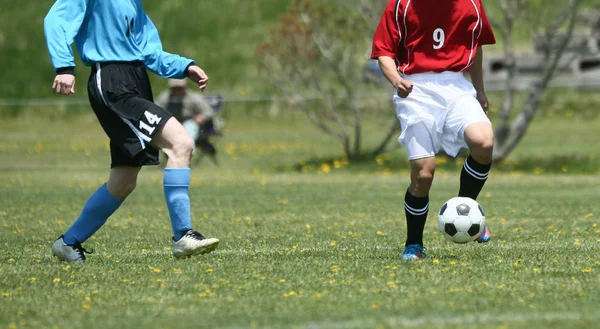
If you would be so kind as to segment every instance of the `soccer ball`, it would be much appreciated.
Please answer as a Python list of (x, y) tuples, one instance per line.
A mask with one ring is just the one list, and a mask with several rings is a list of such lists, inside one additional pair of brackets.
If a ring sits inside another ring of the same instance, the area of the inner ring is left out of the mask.
[(454, 197), (446, 202), (442, 207), (439, 213), (438, 220), (438, 228), (446, 238), (456, 243), (466, 243), (475, 240), (482, 232), (485, 226), (485, 215), (481, 206), (473, 199), (465, 197)]

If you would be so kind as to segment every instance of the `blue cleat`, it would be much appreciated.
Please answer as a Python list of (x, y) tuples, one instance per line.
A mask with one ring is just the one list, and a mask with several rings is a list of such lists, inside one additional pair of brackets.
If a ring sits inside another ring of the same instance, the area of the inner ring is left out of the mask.
[(480, 235), (475, 241), (479, 243), (485, 243), (490, 241), (491, 239), (491, 234), (489, 230), (486, 225), (483, 231)]
[(423, 250), (423, 246), (418, 244), (411, 244), (406, 246), (402, 254), (402, 259), (405, 260), (418, 260), (422, 258), (426, 257), (426, 253)]

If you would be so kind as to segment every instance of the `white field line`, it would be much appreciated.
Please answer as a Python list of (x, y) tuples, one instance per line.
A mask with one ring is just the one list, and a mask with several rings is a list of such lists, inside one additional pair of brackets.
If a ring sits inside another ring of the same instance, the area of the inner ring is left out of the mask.
[[(287, 324), (286, 326), (310, 329), (340, 329), (363, 328), (372, 328), (381, 324), (396, 328), (403, 327), (416, 327), (428, 325), (450, 325), (454, 324), (463, 325), (470, 325), (496, 323), (510, 323), (540, 321), (557, 321), (600, 320), (600, 313), (589, 314), (585, 314), (573, 312), (548, 312), (544, 313), (506, 314), (479, 314), (475, 316), (438, 316), (416, 317), (412, 318), (399, 316), (387, 317), (382, 317), (360, 320), (298, 324)], [(257, 329), (269, 329), (280, 328), (283, 326), (270, 326), (258, 326)], [(231, 326), (222, 329), (231, 329), (246, 328), (248, 327)]]

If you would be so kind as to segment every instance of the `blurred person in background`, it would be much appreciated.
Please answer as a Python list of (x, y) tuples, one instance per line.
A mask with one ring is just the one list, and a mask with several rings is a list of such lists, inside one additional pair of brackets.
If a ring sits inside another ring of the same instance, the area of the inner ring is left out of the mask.
[(173, 231), (172, 252), (178, 258), (211, 252), (218, 246), (219, 240), (212, 238), (206, 238), (192, 228), (189, 195), (191, 154), (194, 148), (194, 142), (171, 112), (154, 103), (147, 69), (164, 78), (190, 78), (202, 91), (207, 87), (208, 76), (193, 60), (163, 51), (158, 31), (143, 9), (141, 0), (56, 0), (44, 20), (44, 30), (50, 58), (56, 74), (52, 87), (55, 93), (62, 95), (70, 95), (75, 93), (75, 61), (71, 46), (73, 41), (84, 64), (92, 67), (87, 87), (90, 104), (100, 124), (110, 139), (111, 169), (108, 179), (88, 200), (76, 222), (52, 244), (52, 251), (60, 260), (73, 263), (86, 261), (86, 251), (81, 245), (104, 225), (108, 219), (134, 190), (141, 167), (159, 164), (159, 149), (168, 155), (169, 159), (164, 170), (163, 187)]
[(160, 106), (170, 111), (181, 124), (195, 142), (195, 146), (200, 149), (201, 154), (195, 158), (195, 164), (205, 155), (209, 156), (217, 164), (216, 149), (210, 139), (214, 136), (220, 136), (223, 125), (223, 121), (219, 114), (221, 107), (222, 101), (220, 96), (212, 97), (205, 97), (199, 93), (187, 89), (187, 81), (183, 79), (168, 79), (168, 89), (164, 91), (157, 97), (156, 103)]
[[(429, 209), (429, 193), (433, 180), (436, 163), (435, 156), (442, 147), (449, 156), (456, 156), (461, 148), (468, 147), (470, 152), (461, 172), (458, 196), (476, 199), (485, 184), (491, 167), (494, 136), (491, 123), (487, 116), (488, 103), (484, 88), (482, 62), (483, 54), (482, 45), (495, 43), (495, 37), (486, 16), (481, 0), (428, 1), (390, 0), (384, 12), (374, 35), (371, 58), (378, 60), (381, 70), (396, 91), (393, 97), (402, 131), (398, 141), (404, 146), (411, 164), (411, 182), (405, 194), (404, 203), (407, 226), (407, 237), (402, 259), (417, 260), (425, 256), (423, 245), (423, 233)], [(487, 242), (491, 236), (486, 226), (476, 241)], [(463, 72), (470, 72), (471, 82), (466, 79)]]

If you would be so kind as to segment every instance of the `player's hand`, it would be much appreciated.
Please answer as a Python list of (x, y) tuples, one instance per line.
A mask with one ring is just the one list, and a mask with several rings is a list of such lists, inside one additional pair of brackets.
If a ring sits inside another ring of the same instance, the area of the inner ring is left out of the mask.
[(187, 77), (195, 83), (196, 83), (201, 91), (204, 91), (207, 85), (208, 79), (208, 78), (205, 72), (199, 67), (195, 65), (192, 65), (188, 67), (187, 72)]
[(489, 105), (487, 97), (484, 91), (478, 91), (476, 95), (476, 98), (479, 102), (480, 103), (485, 114), (488, 115), (488, 111)]
[(395, 83), (394, 82), (394, 87), (395, 87), (397, 91), (397, 95), (402, 98), (406, 98), (411, 93), (413, 88), (413, 84), (412, 82), (408, 80), (402, 79)]
[(75, 85), (75, 76), (71, 74), (58, 74), (55, 78), (52, 86), (53, 92), (62, 95), (68, 95), (76, 93), (74, 87)]
[(204, 116), (201, 114), (199, 114), (194, 117), (195, 122), (201, 125), (204, 123)]

